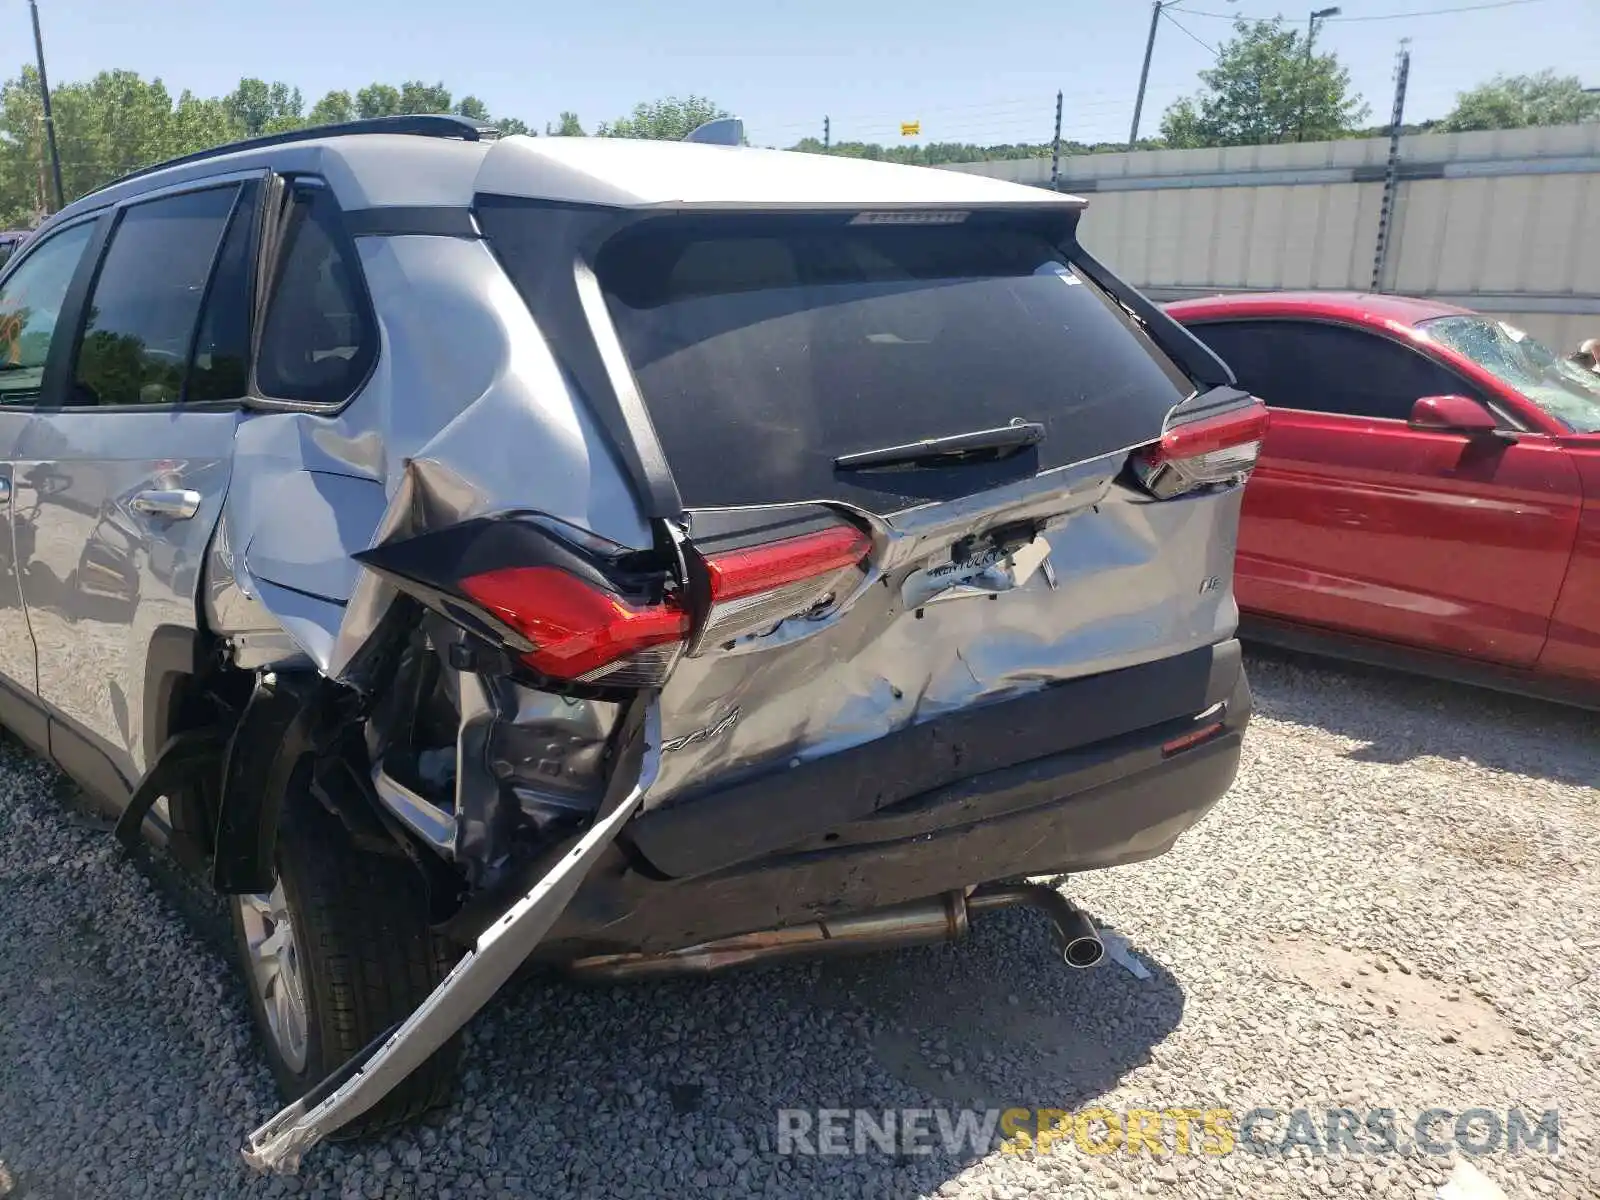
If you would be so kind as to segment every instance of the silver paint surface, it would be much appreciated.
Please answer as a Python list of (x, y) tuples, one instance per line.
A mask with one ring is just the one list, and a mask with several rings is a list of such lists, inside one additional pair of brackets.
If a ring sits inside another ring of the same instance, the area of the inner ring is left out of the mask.
[[(38, 696), (98, 742), (125, 776), (136, 780), (146, 770), (145, 697), (152, 640), (162, 627), (194, 629), (202, 565), (228, 490), (236, 412), (68, 409), (31, 413), (12, 465), (12, 535), (29, 553), (16, 563), (36, 649)], [(134, 498), (146, 490), (194, 490), (201, 497), (195, 516), (184, 521), (138, 511)]]
[[(651, 809), (708, 784), (821, 757), (958, 709), (1009, 698), (1055, 682), (1160, 659), (1229, 637), (1238, 617), (1230, 588), (1200, 591), (1200, 581), (1219, 573), (1229, 579), (1242, 488), (1155, 503), (1112, 480), (1123, 459), (1118, 455), (950, 504), (933, 505), (874, 522), (877, 567), (835, 611), (820, 620), (797, 618), (726, 648), (709, 648), (682, 661), (662, 692), (663, 737), (673, 749), (646, 803)], [(1049, 569), (1036, 546), (942, 590), (926, 582), (926, 570), (950, 564), (952, 543), (974, 532), (1032, 517), (1044, 520)]]

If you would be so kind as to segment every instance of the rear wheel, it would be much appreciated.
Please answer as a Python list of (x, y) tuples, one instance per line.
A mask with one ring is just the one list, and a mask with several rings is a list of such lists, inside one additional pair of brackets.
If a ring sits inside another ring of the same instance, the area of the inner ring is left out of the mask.
[[(389, 1028), (409, 1015), (448, 973), (454, 955), (429, 928), (424, 893), (409, 863), (356, 850), (343, 827), (303, 786), (308, 770), (282, 802), (276, 854), (277, 880), (270, 894), (233, 897), (234, 933), (249, 992), (252, 1015), (284, 1100), (297, 1099)], [(448, 1099), (460, 1056), (459, 1038), (453, 1039), (369, 1112), (339, 1133), (352, 1138), (409, 1121)]]

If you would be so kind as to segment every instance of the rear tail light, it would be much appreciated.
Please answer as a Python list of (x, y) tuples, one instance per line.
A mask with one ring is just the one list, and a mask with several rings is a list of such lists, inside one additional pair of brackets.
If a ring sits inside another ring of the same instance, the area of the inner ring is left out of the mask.
[[(361, 553), (354, 557), (457, 625), (499, 648), (545, 682), (622, 689), (661, 686), (690, 647), (729, 640), (830, 602), (870, 550), (870, 539), (852, 526), (839, 526), (751, 547), (694, 557), (705, 573), (705, 599), (695, 606), (658, 556), (631, 551), (541, 517), (480, 519)], [(706, 610), (699, 622), (691, 607)]]
[(654, 605), (637, 605), (553, 566), (506, 568), (469, 577), (461, 582), (461, 591), (533, 646), (520, 657), (543, 676), (577, 682), (642, 687), (663, 683), (681, 656), (690, 620), (671, 595)]
[(704, 560), (709, 581), (710, 607), (696, 641), (695, 649), (727, 641), (830, 604), (872, 547), (868, 537), (852, 526), (839, 526), (754, 547), (707, 555)]
[(1130, 462), (1137, 478), (1150, 493), (1162, 500), (1210, 486), (1243, 482), (1254, 467), (1269, 420), (1267, 407), (1257, 399), (1248, 404), (1214, 415), (1206, 416), (1169, 427), (1159, 441), (1135, 453)]

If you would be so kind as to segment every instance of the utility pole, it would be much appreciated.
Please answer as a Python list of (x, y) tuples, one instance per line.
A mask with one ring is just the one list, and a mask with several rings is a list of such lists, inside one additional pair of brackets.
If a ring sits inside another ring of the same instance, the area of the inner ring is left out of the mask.
[(1300, 107), (1296, 138), (1296, 142), (1303, 141), (1312, 57), (1312, 50), (1317, 24), (1320, 20), (1341, 14), (1340, 7), (1329, 7), (1311, 12), (1309, 17), (1304, 66), (1300, 91)]
[(1056, 98), (1054, 133), (1052, 150), (1051, 185), (1053, 190), (1059, 190), (1058, 181), (1063, 109), (1063, 93), (1059, 89)]
[(1390, 143), (1378, 223), (1371, 291), (1375, 293), (1381, 290), (1394, 208), (1399, 182), (1398, 172), (1406, 93), (1410, 62), (1409, 39), (1403, 39), (1398, 53), (1396, 67), (1396, 86), (1390, 126)]
[(40, 84), (43, 117), (51, 160), (57, 210), (64, 206), (64, 192), (61, 169), (46, 71), (41, 32), (36, 0), (29, 0)]
[[(1130, 151), (1136, 149), (1142, 110), (1160, 17), (1165, 9), (1178, 4), (1181, 0), (1153, 0), (1151, 20), (1139, 82), (1128, 145)], [(1228, 0), (1230, 4), (1236, 0)]]
[(831, 144), (831, 127), (830, 118), (825, 115), (824, 120), (824, 131), (823, 143), (825, 152), (829, 151)]
[(1153, 0), (1150, 25), (1136, 97), (1128, 146), (1129, 151), (1136, 149), (1141, 116), (1157, 31), (1162, 10), (1168, 4), (1177, 0)]

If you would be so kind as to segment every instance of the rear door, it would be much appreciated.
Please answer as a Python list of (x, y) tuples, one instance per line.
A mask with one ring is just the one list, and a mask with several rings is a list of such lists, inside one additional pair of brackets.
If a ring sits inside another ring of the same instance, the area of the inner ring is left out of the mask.
[(58, 716), (50, 734), (55, 755), (105, 795), (116, 798), (119, 782), (138, 778), (155, 748), (146, 743), (155, 698), (148, 690), (167, 646), (185, 647), (197, 624), (196, 594), (201, 564), (226, 491), (239, 400), (247, 388), (250, 272), (258, 181), (236, 179), (143, 199), (115, 213), (108, 240), (83, 300), (77, 336), (49, 398), (53, 405), (36, 413), (23, 438), (15, 480), (20, 513), (29, 514), (23, 594), (38, 651), (38, 692)]
[(1240, 606), (1251, 612), (1513, 665), (1531, 665), (1540, 654), (1576, 534), (1581, 495), (1574, 467), (1560, 447), (1538, 433), (1507, 441), (1412, 429), (1407, 423), (1414, 401), (1428, 395), (1461, 394), (1483, 399), (1467, 381), (1412, 347), (1364, 329), (1288, 319), (1204, 324), (1193, 328), (1273, 410), (1261, 460), (1246, 492), (1236, 578)]

